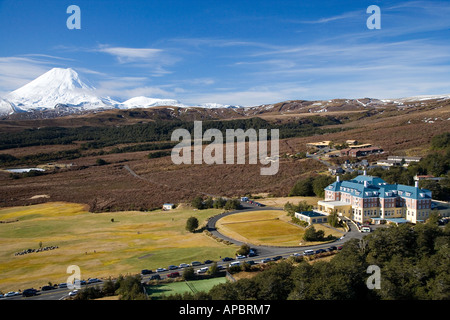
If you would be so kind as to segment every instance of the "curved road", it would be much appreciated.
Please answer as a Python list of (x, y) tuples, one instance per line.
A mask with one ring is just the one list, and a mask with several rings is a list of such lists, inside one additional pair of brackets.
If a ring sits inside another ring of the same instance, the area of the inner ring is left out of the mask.
[[(338, 246), (353, 238), (361, 239), (364, 235), (358, 231), (356, 227), (348, 220), (346, 220), (350, 228), (350, 230), (343, 235), (340, 239), (330, 243), (307, 246), (278, 247), (274, 246), (258, 246), (247, 243), (257, 250), (258, 254), (258, 259), (263, 258), (276, 256), (280, 255), (284, 257), (294, 253), (300, 253), (308, 249), (316, 250), (321, 249), (325, 249), (333, 245)], [(221, 214), (213, 217), (207, 222), (207, 230), (217, 237), (221, 238), (239, 246), (245, 243), (235, 240), (220, 233), (215, 226), (218, 220), (226, 216), (238, 213), (251, 211), (272, 210), (277, 210), (284, 211), (280, 208), (268, 207), (261, 207), (242, 202), (244, 209), (227, 212)], [(255, 260), (253, 256), (250, 260)]]
[[(312, 250), (325, 249), (333, 245), (338, 246), (343, 244), (347, 241), (354, 238), (360, 239), (365, 235), (359, 232), (355, 226), (348, 219), (347, 221), (351, 229), (340, 239), (331, 243), (321, 244), (310, 246), (285, 247), (265, 246), (257, 246), (249, 244), (250, 245), (257, 250), (257, 256), (239, 260), (242, 261), (251, 260), (258, 262), (265, 258), (272, 258), (276, 256), (288, 257), (294, 253), (301, 253), (305, 250), (310, 249)], [(221, 214), (213, 217), (207, 222), (207, 230), (216, 236), (240, 246), (244, 243), (225, 236), (218, 231), (215, 226), (219, 219), (229, 215), (250, 211), (273, 210), (278, 210), (282, 211), (284, 209), (271, 207), (261, 207), (243, 202), (242, 205), (244, 209), (227, 212)], [(69, 289), (56, 289), (54, 290), (41, 292), (37, 296), (25, 298), (26, 297), (18, 296), (0, 299), (3, 300), (20, 300), (24, 299), (31, 300), (60, 300), (66, 297), (70, 291)], [(163, 277), (168, 275), (168, 273), (181, 270), (175, 270), (158, 273)], [(219, 260), (216, 265), (228, 266), (229, 262), (223, 262)], [(149, 280), (150, 274), (146, 276), (143, 276), (143, 283)], [(194, 268), (196, 270), (206, 266), (202, 265)], [(103, 283), (99, 283), (89, 285), (87, 286), (101, 285)]]

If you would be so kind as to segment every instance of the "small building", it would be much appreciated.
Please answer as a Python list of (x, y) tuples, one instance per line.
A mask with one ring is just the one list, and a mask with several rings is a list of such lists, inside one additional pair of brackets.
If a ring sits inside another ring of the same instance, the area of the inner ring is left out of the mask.
[(317, 223), (326, 223), (328, 220), (327, 216), (323, 214), (313, 211), (305, 211), (301, 212), (295, 212), (295, 217), (302, 221), (306, 221), (309, 225)]
[(165, 203), (164, 205), (163, 203), (163, 208), (161, 208), (165, 211), (171, 210), (174, 209), (175, 205), (170, 203)]
[(388, 160), (390, 160), (397, 161), (401, 163), (403, 161), (406, 165), (411, 163), (412, 162), (418, 162), (423, 158), (419, 157), (415, 157), (399, 156), (388, 156)]
[(402, 163), (396, 160), (384, 159), (386, 160), (378, 160), (377, 163), (378, 166), (389, 167), (398, 166), (402, 165), (400, 164)]
[(323, 141), (319, 142), (316, 142), (306, 143), (307, 148), (308, 147), (320, 149), (321, 148), (329, 147), (331, 142), (332, 141)]
[(367, 144), (355, 144), (349, 145), (349, 148), (352, 149), (359, 149), (372, 147), (372, 144), (365, 143)]
[(369, 155), (383, 152), (383, 149), (376, 147), (369, 147), (365, 148), (357, 148), (355, 149), (351, 148), (349, 152), (348, 150), (348, 156), (353, 157), (358, 157), (365, 156)]
[(333, 167), (329, 167), (328, 170), (332, 175), (340, 174), (344, 173), (344, 171), (342, 167), (338, 166), (331, 166)]

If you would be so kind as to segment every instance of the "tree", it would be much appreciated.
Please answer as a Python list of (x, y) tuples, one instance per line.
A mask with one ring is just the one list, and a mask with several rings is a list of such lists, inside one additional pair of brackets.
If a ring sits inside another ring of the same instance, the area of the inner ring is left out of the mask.
[(250, 251), (250, 246), (248, 244), (245, 244), (241, 245), (241, 246), (236, 253), (239, 255), (248, 255)]
[(303, 236), (303, 240), (308, 241), (323, 241), (324, 239), (324, 231), (322, 230), (316, 230), (313, 225), (312, 227), (307, 228)]
[(198, 219), (195, 217), (189, 217), (186, 223), (186, 230), (190, 232), (193, 232), (198, 228), (199, 224)]
[(289, 196), (313, 196), (314, 194), (312, 183), (314, 178), (310, 177), (305, 179), (297, 181), (297, 182), (290, 191)]
[(144, 289), (142, 284), (140, 274), (135, 276), (127, 276), (120, 280), (118, 286), (120, 287), (116, 290), (116, 294), (118, 294), (120, 300), (146, 300), (146, 296), (143, 291)]
[(237, 199), (230, 199), (226, 201), (224, 208), (226, 210), (235, 210), (239, 209), (241, 205), (240, 206), (240, 201)]
[(335, 209), (330, 215), (329, 213), (328, 219), (328, 223), (333, 227), (339, 227), (341, 223), (340, 223), (338, 215)]
[(194, 268), (191, 266), (186, 268), (185, 268), (183, 272), (183, 279), (187, 280), (191, 280), (195, 279), (196, 275), (195, 274)]
[(324, 196), (324, 189), (334, 181), (334, 179), (330, 176), (323, 175), (319, 175), (313, 180), (312, 185), (313, 191), (316, 196), (319, 197), (323, 198)]
[(212, 276), (217, 276), (220, 271), (218, 268), (217, 263), (218, 262), (213, 262), (213, 263), (210, 267), (208, 271), (208, 273)]
[(206, 209), (209, 208), (213, 208), (214, 202), (213, 198), (212, 197), (208, 197), (204, 203), (203, 207)]
[(200, 210), (204, 208), (203, 198), (200, 196), (198, 196), (194, 198), (191, 203), (192, 207), (193, 207)]
[(227, 201), (223, 198), (220, 197), (218, 198), (214, 201), (213, 207), (217, 209), (222, 208), (225, 206), (226, 202)]

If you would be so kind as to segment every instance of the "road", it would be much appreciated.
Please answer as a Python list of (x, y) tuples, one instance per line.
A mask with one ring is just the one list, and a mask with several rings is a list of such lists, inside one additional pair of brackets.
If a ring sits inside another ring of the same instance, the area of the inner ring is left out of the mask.
[[(333, 245), (335, 246), (339, 246), (343, 244), (347, 241), (353, 238), (361, 239), (365, 235), (359, 232), (352, 222), (348, 221), (348, 225), (350, 226), (350, 230), (340, 239), (331, 243), (321, 244), (310, 246), (305, 246), (301, 247), (297, 246), (288, 247), (260, 246), (250, 245), (258, 251), (258, 259), (261, 258), (272, 257), (280, 255), (286, 257), (294, 253), (300, 253), (305, 250), (310, 249), (314, 250), (325, 249)], [(265, 207), (261, 207), (242, 202), (243, 209), (228, 212), (212, 217), (207, 224), (207, 230), (217, 237), (227, 240), (239, 246), (244, 243), (228, 237), (222, 234), (216, 229), (215, 225), (218, 220), (226, 216), (233, 214), (251, 211), (270, 210), (278, 210), (283, 211), (283, 208)], [(251, 260), (256, 260), (253, 258), (247, 258)]]
[[(309, 249), (313, 250), (326, 249), (332, 246), (341, 246), (347, 241), (354, 238), (361, 239), (365, 235), (359, 232), (356, 227), (349, 221), (347, 221), (351, 229), (342, 237), (338, 240), (331, 243), (321, 244), (312, 246), (294, 247), (255, 246), (251, 245), (251, 247), (257, 249), (257, 256), (238, 260), (242, 262), (252, 260), (257, 263), (266, 258), (272, 258), (276, 256), (280, 256), (286, 258), (295, 253), (301, 253), (305, 250)], [(260, 210), (284, 210), (280, 208), (268, 207), (261, 207), (244, 202), (242, 202), (243, 209), (223, 213), (213, 217), (207, 222), (207, 230), (216, 236), (229, 241), (239, 246), (243, 244), (242, 242), (232, 239), (221, 234), (215, 227), (217, 221), (225, 216), (238, 213)], [(37, 296), (27, 297), (18, 296), (3, 298), (0, 300), (61, 300), (68, 296), (70, 290), (66, 288), (59, 288), (57, 289), (40, 292)], [(183, 269), (177, 269), (158, 273), (162, 278), (166, 277), (169, 273), (178, 271), (181, 275)], [(226, 262), (218, 261), (216, 265), (227, 267), (231, 261)], [(151, 273), (153, 274), (143, 276), (142, 282), (148, 281), (151, 275), (156, 273)], [(82, 288), (98, 285), (101, 287), (102, 283), (83, 285)], [(195, 271), (206, 266), (211, 266), (203, 264), (194, 268)], [(233, 261), (238, 261), (234, 259)]]

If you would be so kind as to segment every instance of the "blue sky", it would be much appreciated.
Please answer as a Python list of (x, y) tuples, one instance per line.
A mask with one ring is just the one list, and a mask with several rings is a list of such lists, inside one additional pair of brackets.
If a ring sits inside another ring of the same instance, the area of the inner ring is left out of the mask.
[[(0, 0), (0, 97), (7, 94), (54, 67), (73, 68), (102, 94), (122, 101), (135, 96), (176, 99), (188, 104), (212, 102), (249, 106), (298, 99), (313, 100), (339, 98), (391, 98), (430, 94), (450, 94), (450, 1), (303, 1), (228, 0), (224, 1), (155, 0), (151, 1), (47, 0), (34, 1)], [(70, 30), (66, 27), (67, 7), (74, 4), (81, 8), (81, 30)], [(368, 30), (366, 22), (370, 15), (365, 11), (372, 4), (381, 8), (381, 30)]]

